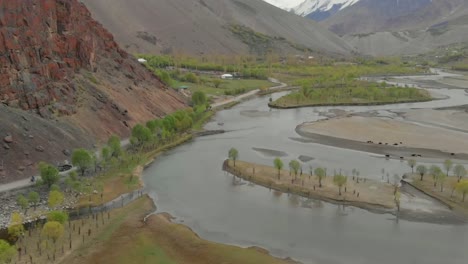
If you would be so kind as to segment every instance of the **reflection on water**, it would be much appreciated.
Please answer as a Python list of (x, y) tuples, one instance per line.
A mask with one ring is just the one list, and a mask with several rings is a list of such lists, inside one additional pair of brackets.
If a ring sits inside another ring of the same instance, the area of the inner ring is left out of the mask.
[[(252, 147), (282, 151), (293, 157), (306, 156), (315, 157), (305, 165), (328, 167), (329, 171), (338, 170), (350, 171), (357, 167), (362, 174), (380, 181), (382, 168), (391, 174), (408, 172), (407, 166), (399, 161), (382, 159), (368, 153), (314, 144), (306, 144), (294, 141), (289, 137), (297, 137), (294, 131), (297, 124), (324, 118), (318, 114), (332, 108), (327, 107), (286, 110), (272, 110), (270, 115), (246, 116), (240, 113), (247, 111), (262, 112), (269, 111), (267, 105), (268, 97), (254, 99), (217, 114), (215, 120), (206, 126), (210, 129), (217, 129), (219, 121), (224, 123), (224, 129), (234, 132), (197, 139), (160, 157), (145, 173), (146, 186), (156, 193), (156, 201), (159, 211), (169, 212), (189, 226), (202, 237), (214, 241), (244, 246), (261, 246), (278, 256), (289, 256), (307, 263), (349, 263), (353, 264), (420, 263), (428, 264), (453, 263), (468, 263), (468, 226), (440, 225), (399, 221), (392, 215), (375, 214), (353, 207), (345, 207), (307, 199), (244, 183), (221, 171), (221, 165), (231, 147), (239, 149), (240, 159), (270, 165), (273, 158), (254, 151)], [(339, 109), (356, 112), (391, 109), (426, 108), (464, 104), (466, 99), (463, 90), (437, 90), (451, 97), (447, 100), (421, 103), (366, 107), (343, 107)], [(282, 94), (273, 94), (274, 100)]]

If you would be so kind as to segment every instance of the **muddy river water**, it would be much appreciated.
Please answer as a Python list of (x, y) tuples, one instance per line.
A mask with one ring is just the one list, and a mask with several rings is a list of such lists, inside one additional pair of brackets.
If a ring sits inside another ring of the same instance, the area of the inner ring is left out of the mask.
[[(218, 242), (242, 246), (259, 246), (268, 250), (275, 256), (284, 257), (288, 256), (305, 263), (342, 264), (413, 263), (436, 264), (445, 263), (449, 264), (468, 263), (468, 225), (436, 224), (403, 220), (389, 214), (377, 214), (356, 208), (336, 205), (278, 193), (262, 187), (243, 182), (234, 182), (233, 177), (224, 173), (220, 167), (230, 147), (239, 149), (240, 159), (270, 165), (276, 155), (281, 155), (285, 161), (303, 156), (313, 158), (304, 165), (320, 166), (349, 172), (354, 168), (360, 169), (361, 175), (380, 180), (382, 167), (391, 174), (408, 172), (408, 166), (398, 160), (387, 160), (378, 155), (312, 143), (303, 143), (290, 139), (299, 137), (295, 131), (296, 125), (324, 118), (323, 113), (329, 113), (332, 108), (355, 112), (398, 110), (443, 107), (467, 104), (468, 98), (463, 89), (448, 89), (442, 88), (430, 90), (449, 98), (432, 102), (363, 107), (326, 107), (283, 110), (270, 110), (267, 105), (269, 97), (258, 97), (240, 104), (231, 109), (218, 112), (213, 121), (206, 125), (207, 129), (226, 129), (228, 133), (198, 138), (159, 157), (144, 173), (144, 179), (147, 187), (154, 198), (159, 212), (167, 212), (176, 217), (176, 221), (187, 225), (203, 238)], [(285, 94), (272, 94), (273, 100)], [(425, 77), (425, 83), (429, 80), (441, 77)]]

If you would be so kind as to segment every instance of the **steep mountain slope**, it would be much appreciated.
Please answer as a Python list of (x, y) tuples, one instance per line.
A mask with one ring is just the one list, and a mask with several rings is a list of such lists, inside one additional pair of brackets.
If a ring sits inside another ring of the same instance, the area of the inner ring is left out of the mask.
[(417, 54), (427, 52), (439, 47), (468, 41), (468, 3), (461, 0), (442, 0), (432, 2), (424, 8), (407, 15), (395, 18), (388, 22), (387, 31), (372, 33), (346, 35), (344, 38), (359, 51), (364, 54), (377, 55), (388, 55)]
[(307, 48), (317, 51), (347, 54), (351, 48), (341, 39), (312, 21), (306, 20), (270, 5), (260, 0), (136, 0), (132, 1), (120, 0), (83, 0), (96, 18), (100, 21), (115, 35), (118, 42), (130, 52), (170, 52), (181, 51), (195, 54), (218, 53), (245, 53), (253, 51), (247, 42), (230, 30), (232, 25), (240, 25), (252, 30), (244, 34), (256, 35), (257, 32), (268, 36), (278, 44), (273, 45), (277, 52), (284, 52), (296, 53)]
[(22, 1), (0, 1), (0, 93), (0, 147), (0, 183), (29, 176), (36, 171), (38, 162), (42, 160), (55, 163), (67, 160), (71, 149), (79, 146), (91, 147), (94, 142), (105, 139), (113, 133), (123, 136), (129, 135), (130, 127), (136, 123), (160, 116), (186, 106), (185, 102), (178, 94), (167, 89), (164, 84), (118, 46), (114, 41), (112, 35), (93, 19), (84, 5), (75, 0), (24, 0)]

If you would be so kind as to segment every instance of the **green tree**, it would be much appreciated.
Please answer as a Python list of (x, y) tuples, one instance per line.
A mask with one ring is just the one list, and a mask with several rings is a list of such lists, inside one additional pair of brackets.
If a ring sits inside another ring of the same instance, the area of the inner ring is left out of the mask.
[(199, 105), (203, 105), (207, 103), (207, 99), (205, 93), (201, 91), (197, 91), (193, 93), (192, 97), (192, 101), (194, 105), (195, 106)]
[(278, 171), (278, 179), (280, 179), (280, 177), (281, 171), (284, 165), (281, 159), (279, 158), (275, 158), (273, 164), (274, 162), (274, 166)]
[(10, 225), (9, 223), (8, 229), (8, 233), (11, 239), (14, 240), (18, 239), (24, 232), (23, 219), (21, 215), (17, 212), (13, 212), (11, 216)]
[(16, 254), (16, 248), (8, 243), (7, 241), (3, 240), (0, 239), (0, 263), (10, 263), (15, 256)]
[(190, 72), (185, 75), (185, 79), (187, 82), (194, 83), (199, 83), (199, 78), (194, 73)]
[(60, 191), (54, 190), (49, 192), (48, 204), (50, 208), (54, 208), (60, 205), (64, 202), (64, 195)]
[(464, 180), (462, 181), (461, 181), (457, 184), (456, 191), (462, 195), (462, 202), (466, 201), (465, 200), (466, 195), (468, 192), (468, 180)]
[(222, 82), (222, 80), (218, 79), (214, 79), (213, 82), (213, 86), (214, 84), (215, 88), (219, 88), (221, 86)]
[(460, 182), (462, 178), (466, 176), (467, 174), (466, 168), (462, 165), (459, 164), (454, 167), (454, 173), (458, 178), (458, 182)]
[(150, 129), (140, 124), (139, 124), (132, 128), (132, 138), (133, 138), (137, 141), (133, 142), (137, 145), (142, 145), (151, 141), (153, 134), (152, 134)]
[(29, 202), (27, 198), (22, 194), (20, 194), (17, 198), (17, 202), (18, 206), (20, 206), (24, 211), (25, 216), (28, 208)]
[(443, 173), (438, 173), (436, 176), (437, 181), (440, 185), (440, 191), (443, 192), (444, 184), (445, 181), (447, 177), (448, 176)]
[(412, 159), (408, 160), (408, 166), (411, 167), (412, 171), (413, 175), (414, 173), (414, 167), (415, 167), (417, 163), (416, 160)]
[(333, 177), (333, 182), (339, 189), (339, 195), (341, 196), (342, 192), (341, 194), (342, 187), (346, 184), (347, 180), (347, 177), (340, 174), (338, 174)]
[(47, 221), (53, 221), (61, 223), (62, 225), (66, 223), (68, 221), (69, 217), (67, 213), (63, 211), (50, 211), (47, 216)]
[(326, 173), (324, 169), (319, 167), (315, 169), (315, 174), (319, 181), (319, 188), (322, 188), (322, 180), (326, 177)]
[(229, 151), (228, 156), (229, 154), (229, 158), (233, 160), (234, 166), (235, 168), (236, 164), (236, 160), (238, 159), (239, 154), (237, 149), (233, 148), (232, 147)]
[(52, 221), (48, 221), (44, 226), (41, 233), (42, 235), (47, 237), (50, 239), (52, 239), (53, 243), (56, 244), (57, 240), (64, 235), (64, 227), (60, 222)]
[(30, 191), (32, 192), (29, 192), (28, 196), (29, 202), (33, 205), (34, 209), (35, 211), (37, 207), (38, 202), (39, 204), (40, 198), (40, 197), (38, 193), (34, 191)]
[(420, 176), (420, 180), (423, 181), (423, 178), (424, 176), (427, 172), (427, 167), (423, 165), (418, 165), (416, 169), (416, 170), (419, 174)]
[(449, 174), (449, 171), (452, 169), (453, 163), (450, 159), (448, 159), (444, 161), (444, 167), (446, 171), (446, 175), (448, 178)]
[(80, 148), (82, 149), (77, 149), (73, 152), (72, 157), (72, 164), (76, 167), (81, 171), (81, 174), (83, 177), (86, 171), (87, 170), (93, 166), (93, 161), (92, 156), (87, 150)]
[(295, 174), (295, 180), (297, 177), (298, 171), (299, 171), (301, 166), (299, 162), (296, 160), (291, 160), (289, 164), (289, 167), (291, 171)]
[(60, 178), (58, 169), (54, 166), (51, 165), (44, 162), (40, 162), (39, 164), (39, 168), (42, 182), (48, 186), (49, 188), (54, 184), (58, 182), (59, 178)]
[(122, 154), (121, 140), (120, 139), (117, 135), (112, 135), (108, 140), (107, 144), (110, 150), (110, 156), (113, 157), (119, 158)]
[(436, 187), (437, 183), (437, 179), (438, 175), (442, 173), (442, 170), (440, 169), (441, 168), (435, 165), (432, 165), (430, 168), (429, 172), (432, 177), (434, 181), (434, 187)]
[(108, 162), (110, 160), (111, 156), (111, 152), (109, 147), (106, 146), (102, 148), (101, 153), (101, 158), (104, 160), (102, 161)]

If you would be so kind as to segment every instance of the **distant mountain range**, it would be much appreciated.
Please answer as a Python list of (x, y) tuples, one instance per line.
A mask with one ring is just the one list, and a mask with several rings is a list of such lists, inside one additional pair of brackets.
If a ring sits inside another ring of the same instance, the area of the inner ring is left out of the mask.
[[(194, 54), (232, 54), (263, 53), (271, 51), (282, 54), (296, 54), (306, 51), (320, 52), (334, 54), (350, 54), (352, 48), (336, 35), (314, 21), (305, 19), (275, 7), (260, 0), (101, 0), (81, 0), (91, 11), (93, 16), (111, 31), (116, 38), (117, 42), (130, 52), (151, 53), (159, 53), (182, 52)], [(269, 0), (274, 4), (280, 4), (278, 0)], [(286, 8), (287, 4), (282, 6)]]
[(333, 15), (342, 10), (355, 4), (361, 0), (306, 0), (291, 9), (293, 12), (299, 15), (310, 18), (317, 21), (321, 21)]
[(306, 0), (294, 7), (286, 9), (299, 15), (318, 21), (332, 31), (341, 36), (359, 52), (372, 55), (393, 55), (422, 53), (441, 46), (468, 41), (468, 1), (463, 0), (340, 0)]

